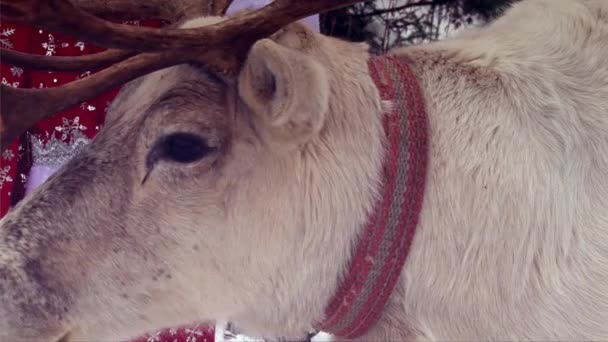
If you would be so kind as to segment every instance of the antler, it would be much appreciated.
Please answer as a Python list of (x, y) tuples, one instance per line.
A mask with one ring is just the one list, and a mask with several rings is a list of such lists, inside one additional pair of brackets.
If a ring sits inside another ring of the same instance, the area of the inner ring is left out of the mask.
[[(238, 73), (252, 45), (258, 40), (271, 35), (287, 24), (314, 14), (346, 6), (363, 0), (277, 0), (258, 10), (243, 13), (213, 25), (189, 29), (164, 28), (158, 29), (125, 25), (109, 22), (90, 13), (98, 13), (110, 17), (118, 15), (116, 11), (108, 9), (111, 5), (119, 6), (133, 1), (110, 0), (96, 1), (102, 6), (82, 5), (82, 9), (75, 6), (68, 0), (0, 0), (0, 12), (3, 20), (20, 22), (60, 33), (107, 48), (120, 49), (83, 57), (42, 57), (2, 50), (2, 56), (12, 63), (38, 69), (65, 70), (75, 71), (89, 69), (97, 69), (115, 62), (119, 62), (86, 78), (53, 88), (41, 89), (17, 89), (2, 84), (2, 102), (0, 108), (0, 151), (4, 150), (11, 142), (37, 122), (150, 72), (182, 63), (201, 63), (217, 71), (230, 75)], [(144, 6), (146, 14), (162, 14), (172, 7), (180, 20), (188, 18), (187, 9), (199, 8), (192, 13), (224, 13), (230, 4), (231, 0), (221, 0), (204, 9), (193, 0), (179, 10), (166, 4), (171, 1), (157, 1), (158, 8), (150, 10), (149, 1)], [(138, 12), (137, 6), (131, 4), (123, 6), (124, 12)], [(87, 1), (79, 0), (81, 5)]]
[[(215, 14), (213, 10), (216, 2), (226, 2), (224, 1), (196, 0), (142, 0), (138, 1), (130, 0), (73, 0), (72, 3), (77, 7), (100, 18), (117, 21), (135, 20), (156, 18), (172, 22), (177, 22), (184, 18)], [(219, 13), (224, 14), (225, 12)]]
[(225, 15), (233, 0), (214, 0), (212, 4), (211, 13), (214, 15), (218, 16)]
[(45, 56), (18, 52), (13, 50), (6, 49), (2, 49), (2, 55), (3, 63), (13, 64), (28, 69), (52, 71), (76, 71), (89, 70), (93, 71), (97, 69), (103, 68), (128, 58), (136, 54), (137, 52), (121, 50), (107, 50), (103, 52), (83, 56), (71, 57), (65, 57)]

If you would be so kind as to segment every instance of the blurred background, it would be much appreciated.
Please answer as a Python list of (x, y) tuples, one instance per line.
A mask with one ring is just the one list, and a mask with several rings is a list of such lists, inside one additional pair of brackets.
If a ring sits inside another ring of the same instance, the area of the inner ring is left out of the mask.
[(370, 43), (375, 53), (382, 53), (395, 47), (421, 43), (443, 39), (466, 27), (482, 25), (492, 20), (500, 15), (508, 5), (519, 0), (377, 0), (368, 1), (345, 8), (327, 13), (320, 16), (320, 28), (322, 33), (355, 41), (366, 41)]

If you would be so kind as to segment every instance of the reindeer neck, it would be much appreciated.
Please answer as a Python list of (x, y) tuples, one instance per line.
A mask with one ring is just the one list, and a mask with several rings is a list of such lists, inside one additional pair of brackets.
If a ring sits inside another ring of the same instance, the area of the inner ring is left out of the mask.
[(326, 318), (319, 328), (338, 337), (355, 338), (364, 334), (376, 323), (389, 299), (405, 263), (415, 232), (423, 201), (428, 153), (427, 115), (418, 82), (405, 60), (394, 57), (384, 56), (371, 58), (368, 64), (371, 76), (380, 92), (382, 100), (392, 102), (392, 108), (389, 114), (384, 117), (384, 130), (388, 143), (384, 171), (382, 197), (376, 204), (375, 209), (361, 233), (346, 274), (335, 295), (326, 310)]

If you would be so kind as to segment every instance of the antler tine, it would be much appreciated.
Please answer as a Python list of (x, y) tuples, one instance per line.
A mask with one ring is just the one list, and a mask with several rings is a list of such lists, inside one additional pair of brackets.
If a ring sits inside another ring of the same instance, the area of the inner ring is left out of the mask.
[(185, 18), (189, 18), (197, 16), (212, 15), (220, 16), (225, 15), (233, 0), (187, 0), (173, 1), (159, 0), (153, 1), (151, 0), (138, 2), (130, 0), (100, 0), (96, 1), (86, 0), (74, 0), (73, 2), (77, 7), (97, 16), (105, 19), (116, 20), (134, 20), (146, 18), (152, 18), (163, 19), (172, 22), (176, 22)]
[(208, 15), (212, 13), (210, 0), (146, 0), (142, 1), (124, 0), (72, 0), (72, 3), (77, 7), (89, 13), (101, 18), (118, 21), (149, 19), (153, 18), (165, 20), (171, 22), (177, 22), (188, 17), (201, 16)]
[[(212, 6), (220, 6), (224, 3), (232, 1), (218, 1), (218, 5), (209, 0), (179, 0), (175, 1), (151, 0), (144, 1), (120, 0), (72, 0), (75, 6), (84, 11), (109, 20), (132, 20), (154, 18), (166, 20), (172, 22), (177, 22), (190, 16), (202, 16), (212, 12)], [(94, 70), (114, 64), (134, 55), (135, 51), (110, 50), (95, 54), (75, 57), (66, 57), (44, 56), (24, 53), (2, 48), (0, 52), (0, 58), (7, 63), (30, 69), (52, 71), (75, 71)]]
[[(71, 82), (58, 87), (39, 89), (23, 89), (15, 88), (2, 84), (0, 90), (3, 97), (0, 103), (0, 152), (5, 150), (11, 142), (22, 134), (39, 121), (76, 105), (81, 102), (94, 97), (143, 75), (168, 67), (186, 62), (191, 58), (179, 51), (167, 51), (165, 52), (141, 53), (83, 79)], [(215, 49), (197, 57), (197, 62), (211, 65), (221, 57)]]
[(214, 0), (212, 4), (211, 14), (218, 16), (222, 16), (226, 14), (228, 9), (229, 8), (233, 1), (234, 0)]
[(263, 8), (236, 16), (215, 25), (189, 29), (158, 29), (117, 24), (106, 21), (76, 8), (67, 0), (30, 0), (14, 1), (0, 0), (3, 19), (21, 22), (41, 27), (108, 48), (114, 48), (144, 51), (154, 51), (170, 49), (206, 49), (231, 42), (244, 36), (258, 39), (273, 33), (285, 25), (311, 15), (349, 5), (363, 0), (276, 0)]
[(135, 55), (135, 52), (122, 50), (107, 50), (96, 54), (73, 57), (65, 57), (47, 56), (24, 53), (2, 48), (0, 51), (0, 58), (3, 62), (24, 68), (37, 70), (54, 71), (74, 72), (87, 70), (94, 71), (106, 67)]
[(23, 89), (15, 88), (5, 85), (1, 85), (2, 101), (0, 105), (0, 150), (3, 151), (16, 138), (39, 121), (78, 104), (83, 101), (94, 97), (143, 75), (182, 62), (178, 52), (164, 52), (162, 53), (143, 53), (123, 61), (88, 77), (62, 85), (58, 87), (41, 89)]

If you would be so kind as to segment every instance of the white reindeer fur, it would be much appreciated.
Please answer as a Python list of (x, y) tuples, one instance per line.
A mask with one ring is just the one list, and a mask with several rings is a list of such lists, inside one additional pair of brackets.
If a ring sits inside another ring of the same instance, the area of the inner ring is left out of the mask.
[[(527, 0), (513, 6), (505, 15), (487, 27), (471, 29), (455, 38), (422, 46), (397, 49), (391, 54), (409, 57), (421, 83), (429, 114), (431, 151), (426, 195), (417, 235), (402, 277), (381, 322), (360, 340), (607, 340), (608, 332), (608, 0)], [(357, 209), (369, 207), (369, 186), (344, 194), (321, 191), (309, 199), (319, 212), (310, 236), (302, 236), (303, 252), (316, 254), (316, 244), (336, 246), (317, 259), (309, 254), (307, 260), (318, 260), (307, 269), (290, 269), (282, 277), (285, 286), (274, 296), (302, 299), (285, 312), (272, 302), (257, 305), (255, 316), (291, 328), (318, 317), (336, 283), (328, 282), (328, 275), (336, 271), (333, 261), (345, 261), (355, 225), (365, 213)], [(308, 192), (347, 180), (355, 189), (358, 182), (345, 170), (323, 170), (323, 177), (308, 185)], [(346, 115), (353, 121), (363, 120), (366, 127), (352, 127), (340, 133), (348, 140), (358, 140), (363, 133), (379, 134), (376, 115), (374, 123), (336, 110), (331, 113)], [(355, 168), (378, 168), (377, 154), (371, 153), (349, 162)], [(367, 146), (368, 152), (379, 149)]]
[[(523, 0), (488, 27), (470, 30), (454, 38), (426, 45), (397, 49), (391, 53), (409, 59), (423, 90), (430, 126), (430, 162), (424, 203), (413, 246), (399, 282), (379, 322), (360, 341), (487, 340), (608, 340), (608, 0)], [(291, 108), (329, 108), (327, 113), (312, 119), (325, 121), (299, 137), (308, 141), (305, 152), (296, 144), (274, 152), (272, 137), (262, 145), (235, 140), (227, 166), (212, 180), (201, 179), (197, 184), (206, 196), (186, 208), (180, 207), (192, 190), (182, 187), (180, 197), (161, 199), (149, 196), (171, 174), (169, 166), (161, 166), (147, 187), (133, 192), (131, 202), (146, 199), (146, 206), (163, 210), (141, 211), (128, 217), (140, 227), (160, 226), (172, 228), (144, 235), (155, 259), (124, 264), (122, 259), (107, 259), (107, 265), (80, 255), (79, 264), (96, 266), (101, 282), (107, 281), (103, 290), (91, 288), (89, 311), (77, 308), (83, 326), (71, 336), (84, 339), (96, 337), (125, 338), (161, 323), (168, 325), (204, 318), (235, 321), (244, 334), (255, 336), (299, 338), (320, 318), (338, 284), (336, 279), (349, 260), (355, 236), (367, 218), (378, 193), (383, 160), (382, 101), (367, 71), (367, 46), (324, 37), (296, 23), (276, 39), (283, 46), (305, 42), (303, 53), (311, 61), (296, 80), (323, 80), (330, 89), (330, 97), (308, 97), (315, 105)], [(159, 97), (175, 76), (164, 69), (136, 82), (138, 89), (116, 106), (129, 109), (120, 120), (123, 125), (135, 125), (139, 99)], [(161, 264), (172, 271), (172, 279), (153, 284), (141, 281), (135, 289), (148, 295), (123, 299), (114, 293), (120, 277), (124, 280)], [(29, 207), (25, 203), (2, 222), (3, 228)], [(184, 27), (202, 26), (220, 18), (190, 20)], [(51, 186), (43, 186), (27, 200), (34, 201)], [(0, 339), (7, 332), (0, 307)], [(217, 105), (211, 104), (203, 109), (216, 118)], [(200, 252), (188, 248), (194, 241), (202, 241)], [(250, 54), (249, 67), (265, 54)], [(97, 192), (94, 204), (104, 205), (103, 195)], [(171, 118), (189, 117), (188, 111), (171, 114)], [(255, 100), (242, 91), (244, 103)], [(234, 129), (246, 135), (245, 123)], [(104, 144), (105, 135), (93, 143)], [(292, 116), (275, 122), (291, 122)], [(229, 250), (207, 246), (231, 246)], [(319, 67), (325, 76), (314, 74)], [(305, 98), (315, 92), (296, 95)]]
[[(472, 31), (458, 38), (424, 47), (398, 50), (396, 54), (410, 55), (420, 67), (425, 97), (428, 101), (431, 130), (431, 167), (422, 218), (412, 252), (403, 273), (402, 290), (397, 300), (406, 325), (417, 329), (422, 339), (451, 340), (607, 340), (608, 333), (608, 1), (537, 0), (521, 2), (488, 28)], [(395, 340), (402, 336), (392, 332), (380, 339)]]

